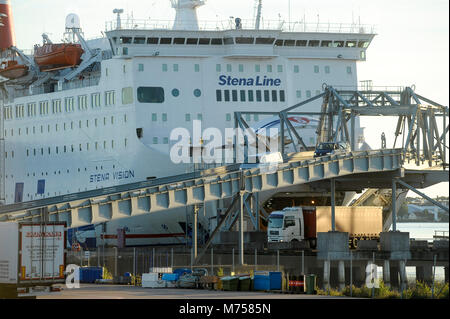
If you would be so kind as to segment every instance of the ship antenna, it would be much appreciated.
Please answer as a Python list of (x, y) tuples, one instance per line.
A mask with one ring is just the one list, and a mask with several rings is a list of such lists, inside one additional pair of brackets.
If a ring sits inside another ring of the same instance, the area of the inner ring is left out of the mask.
[(258, 30), (260, 29), (261, 14), (262, 8), (262, 0), (257, 0), (258, 2), (257, 12), (255, 24), (255, 29)]
[(116, 29), (121, 29), (121, 19), (120, 14), (121, 14), (125, 11), (122, 9), (114, 9), (113, 12), (115, 14), (117, 14), (117, 22)]

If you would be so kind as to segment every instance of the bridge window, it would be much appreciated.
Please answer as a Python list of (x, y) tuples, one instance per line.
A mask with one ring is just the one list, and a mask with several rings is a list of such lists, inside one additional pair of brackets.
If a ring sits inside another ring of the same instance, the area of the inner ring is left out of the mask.
[(159, 38), (151, 37), (149, 38), (147, 38), (147, 44), (158, 44), (159, 40)]
[(333, 43), (331, 40), (323, 40), (321, 43), (321, 47), (332, 47)]
[(252, 37), (236, 37), (235, 42), (236, 40), (236, 44), (253, 44), (254, 42), (254, 38)]
[(281, 39), (279, 39), (275, 41), (275, 46), (282, 46), (283, 44), (283, 40)]
[(358, 43), (358, 47), (361, 48), (367, 48), (369, 46), (369, 42), (367, 41), (359, 41)]
[(310, 40), (308, 46), (311, 47), (319, 47), (320, 41), (318, 40)]
[(120, 43), (123, 44), (131, 44), (132, 42), (132, 37), (120, 37)]
[(212, 39), (208, 38), (200, 38), (199, 41), (199, 45), (208, 45), (210, 44), (210, 40)]
[(261, 44), (272, 45), (274, 43), (275, 39), (276, 38), (256, 38), (256, 39), (255, 43), (257, 44)]
[(344, 47), (344, 45), (345, 41), (334, 41), (333, 46), (334, 47)]
[(230, 45), (234, 44), (234, 39), (229, 37), (227, 38), (222, 39), (224, 40), (224, 44), (226, 45)]
[(171, 44), (172, 42), (172, 38), (161, 38), (160, 40), (160, 44)]
[(145, 44), (145, 37), (135, 37), (134, 40), (134, 44)]
[(346, 47), (356, 47), (356, 41), (347, 41), (346, 43)]
[(212, 38), (211, 41), (211, 45), (223, 45), (223, 39), (221, 38)]
[(137, 90), (138, 101), (141, 103), (163, 103), (164, 101), (164, 89), (161, 87), (139, 87)]
[(307, 45), (307, 40), (297, 40), (296, 42), (296, 46), (302, 47), (306, 47)]
[(196, 45), (198, 44), (198, 40), (200, 39), (197, 38), (189, 38), (186, 40), (186, 44), (189, 45)]
[(173, 44), (174, 42), (174, 44), (183, 45), (185, 44), (185, 40), (187, 39), (184, 38), (174, 38)]
[(295, 40), (285, 40), (284, 42), (284, 46), (295, 46)]

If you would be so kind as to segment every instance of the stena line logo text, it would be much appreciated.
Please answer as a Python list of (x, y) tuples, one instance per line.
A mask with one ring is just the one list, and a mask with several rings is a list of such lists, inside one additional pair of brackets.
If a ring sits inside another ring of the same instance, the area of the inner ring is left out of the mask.
[(263, 77), (257, 76), (254, 78), (235, 78), (230, 76), (222, 75), (220, 76), (219, 77), (219, 83), (217, 83), (221, 86), (270, 86), (268, 87), (276, 86), (280, 86), (281, 84), (281, 79), (277, 78), (276, 79), (272, 78), (269, 78), (266, 76)]

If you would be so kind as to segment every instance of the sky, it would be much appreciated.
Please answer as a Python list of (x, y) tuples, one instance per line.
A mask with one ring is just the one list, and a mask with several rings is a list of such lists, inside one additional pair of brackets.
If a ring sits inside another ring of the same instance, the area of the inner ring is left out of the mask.
[[(418, 93), (443, 105), (449, 106), (449, 0), (316, 0), (312, 1), (300, 0), (263, 0), (262, 16), (264, 20), (281, 20), (294, 22), (304, 19), (311, 23), (357, 23), (373, 25), (377, 34), (367, 52), (367, 61), (358, 63), (358, 80), (373, 80), (374, 86), (415, 86)], [(173, 20), (176, 15), (168, 0), (11, 0), (15, 24), (17, 45), (20, 49), (31, 49), (35, 43), (41, 43), (41, 34), (45, 32), (55, 41), (63, 37), (66, 15), (70, 13), (79, 14), (85, 38), (99, 37), (105, 29), (105, 22), (114, 20), (113, 8), (124, 8), (124, 18), (128, 15), (138, 19)], [(227, 21), (231, 16), (252, 20), (255, 14), (255, 0), (207, 0), (207, 4), (198, 9), (199, 20), (213, 21), (218, 20)], [(395, 120), (384, 118), (374, 119), (369, 120), (362, 119), (362, 124), (367, 127), (365, 136), (368, 142), (376, 146), (380, 144), (380, 126), (386, 134), (388, 146), (393, 143), (393, 132), (395, 128)], [(424, 191), (429, 196), (448, 196), (448, 182), (429, 188)]]

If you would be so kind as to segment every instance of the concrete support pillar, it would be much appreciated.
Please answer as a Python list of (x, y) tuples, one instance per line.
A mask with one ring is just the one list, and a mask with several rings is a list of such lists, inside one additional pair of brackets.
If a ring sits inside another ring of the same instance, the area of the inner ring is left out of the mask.
[(430, 285), (432, 283), (433, 277), (433, 271), (432, 264), (428, 264), (430, 265), (416, 266), (416, 280), (423, 282), (424, 282)]
[(390, 287), (390, 278), (391, 280), (390, 273), (390, 261), (388, 260), (384, 260), (383, 273), (383, 278), (384, 284), (386, 287)]
[(244, 265), (244, 228), (243, 230), (244, 224), (244, 197), (244, 192), (241, 192), (240, 195), (239, 219), (239, 263), (240, 265)]
[(195, 260), (197, 257), (197, 253), (198, 237), (198, 213), (199, 209), (197, 205), (195, 205), (194, 208), (194, 212), (193, 231), (193, 239), (192, 237), (193, 245), (193, 256)]
[(394, 266), (392, 262), (390, 268), (390, 282), (392, 287), (398, 288), (400, 287), (399, 276), (399, 267), (395, 265)]
[(407, 284), (406, 267), (406, 261), (402, 260), (400, 260), (399, 263), (400, 282), (401, 287), (403, 290), (407, 289)]
[(330, 263), (332, 263), (328, 260), (326, 260), (324, 261), (323, 278), (323, 285), (325, 290), (329, 289), (330, 287), (330, 268), (331, 270)]
[(338, 275), (339, 287), (340, 291), (344, 290), (345, 288), (345, 262), (341, 260), (338, 265)]

